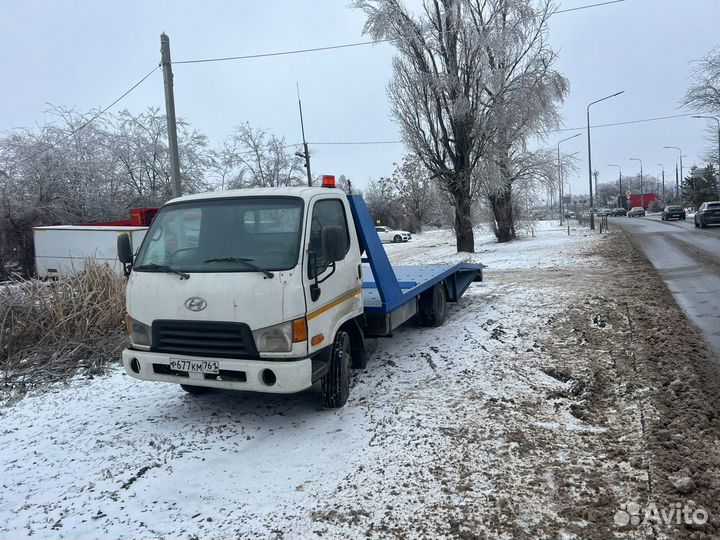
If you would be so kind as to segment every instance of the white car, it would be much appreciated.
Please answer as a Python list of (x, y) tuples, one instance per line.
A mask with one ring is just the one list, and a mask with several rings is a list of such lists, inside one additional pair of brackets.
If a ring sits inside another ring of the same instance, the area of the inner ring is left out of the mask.
[(381, 242), (391, 242), (395, 243), (406, 242), (412, 238), (411, 233), (406, 231), (395, 230), (389, 227), (383, 226), (378, 226), (374, 228), (378, 234), (380, 238)]

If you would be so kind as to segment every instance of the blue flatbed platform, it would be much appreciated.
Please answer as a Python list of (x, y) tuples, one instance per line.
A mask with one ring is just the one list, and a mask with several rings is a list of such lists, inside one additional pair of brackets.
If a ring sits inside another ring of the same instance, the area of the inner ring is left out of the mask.
[[(462, 263), (449, 265), (392, 266), (381, 243), (368, 210), (361, 196), (349, 194), (348, 198), (362, 252), (366, 254), (362, 261), (368, 265), (363, 272), (363, 300), (366, 314), (377, 316), (402, 311), (404, 317), (416, 308), (419, 297), (440, 283), (444, 283), (448, 301), (456, 302), (473, 281), (481, 281), (483, 264)], [(370, 272), (366, 271), (369, 266)]]
[(393, 266), (394, 274), (403, 295), (394, 304), (384, 306), (373, 275), (364, 274), (363, 293), (364, 306), (366, 311), (380, 313), (391, 311), (418, 296), (438, 283), (445, 280), (448, 285), (448, 295), (450, 301), (456, 301), (465, 291), (472, 281), (476, 281), (481, 277), (482, 265), (474, 265), (463, 263), (454, 265)]

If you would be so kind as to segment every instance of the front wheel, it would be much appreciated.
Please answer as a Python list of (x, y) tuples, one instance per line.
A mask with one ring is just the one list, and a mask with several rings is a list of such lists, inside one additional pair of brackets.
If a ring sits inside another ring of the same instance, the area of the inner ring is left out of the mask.
[(393, 239), (393, 242), (396, 243), (401, 243), (402, 241), (402, 237), (399, 235), (395, 235)]
[(350, 340), (349, 335), (344, 331), (338, 331), (334, 341), (330, 355), (330, 363), (328, 373), (321, 379), (321, 396), (322, 406), (326, 408), (339, 408), (345, 405), (349, 396), (350, 381), (351, 373), (351, 363)]

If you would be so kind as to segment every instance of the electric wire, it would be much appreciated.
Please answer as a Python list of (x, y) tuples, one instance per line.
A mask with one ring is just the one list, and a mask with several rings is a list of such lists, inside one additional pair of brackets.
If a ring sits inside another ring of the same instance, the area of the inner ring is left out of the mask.
[[(326, 46), (300, 49), (243, 55), (189, 60), (173, 61), (172, 64), (189, 64), (219, 62), (274, 57), (309, 53), (349, 48), (393, 42), (398, 40), (398, 38), (386, 38), (388, 39), (373, 40)], [(553, 11), (550, 15), (565, 13), (623, 2), (627, 0), (608, 0), (610, 1)], [(453, 30), (447, 30), (439, 33), (446, 33)]]
[[(592, 129), (619, 126), (650, 122), (694, 116), (694, 112), (674, 115), (663, 116), (641, 119), (594, 125), (589, 126)], [(362, 141), (312, 142), (307, 143), (316, 146), (318, 145), (371, 145), (394, 144), (400, 144), (405, 141), (399, 140), (393, 140), (391, 141)], [(542, 133), (553, 133), (575, 131), (583, 131), (587, 129), (586, 125), (581, 127), (564, 128), (546, 131)]]
[(119, 97), (109, 105), (104, 108), (80, 126), (61, 139), (30, 156), (21, 159), (18, 163), (22, 163), (35, 158), (49, 150), (53, 149), (71, 138), (94, 121), (123, 99), (139, 86), (155, 72), (160, 66), (155, 66), (155, 67)]

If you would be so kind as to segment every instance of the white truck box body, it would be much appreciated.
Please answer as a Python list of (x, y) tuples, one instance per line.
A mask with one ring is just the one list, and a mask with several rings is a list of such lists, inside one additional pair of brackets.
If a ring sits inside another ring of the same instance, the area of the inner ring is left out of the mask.
[(123, 268), (117, 257), (117, 238), (121, 233), (130, 235), (133, 252), (137, 251), (147, 231), (147, 227), (125, 226), (76, 226), (64, 225), (37, 227), (33, 228), (35, 249), (36, 269), (38, 277), (59, 277), (71, 275), (83, 271), (86, 259), (91, 259), (101, 264), (106, 263), (120, 276), (123, 272)]

